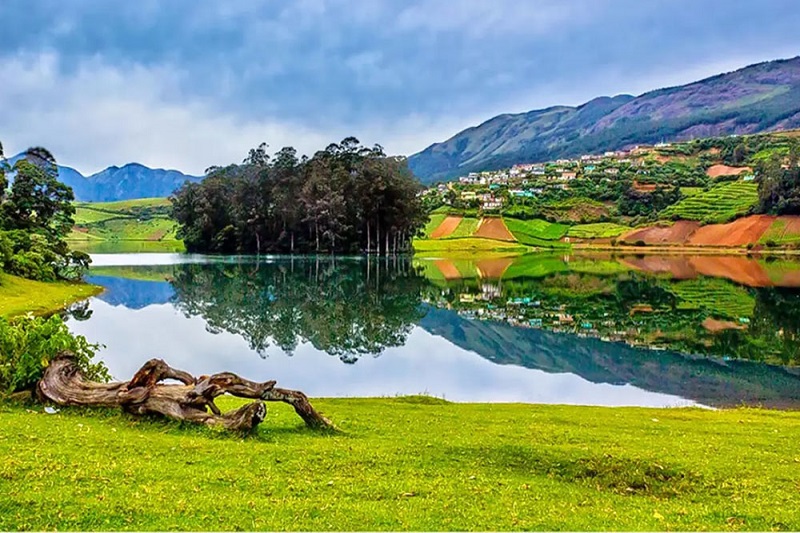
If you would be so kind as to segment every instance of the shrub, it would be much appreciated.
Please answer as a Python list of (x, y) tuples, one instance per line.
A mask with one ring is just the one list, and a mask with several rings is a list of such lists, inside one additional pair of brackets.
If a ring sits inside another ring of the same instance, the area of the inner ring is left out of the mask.
[(93, 355), (100, 345), (91, 344), (82, 336), (73, 335), (59, 316), (47, 318), (35, 317), (28, 315), (12, 322), (0, 317), (0, 395), (33, 388), (43, 375), (44, 371), (55, 356), (64, 351), (69, 351), (74, 354), (78, 365), (89, 379), (107, 381), (110, 377), (107, 369), (102, 362), (92, 362)]
[(647, 245), (646, 244), (645, 241), (641, 240), (637, 240), (635, 243), (635, 246), (639, 247), (643, 247)]
[(773, 248), (778, 246), (777, 242), (775, 240), (769, 239), (765, 241), (765, 245), (769, 248)]

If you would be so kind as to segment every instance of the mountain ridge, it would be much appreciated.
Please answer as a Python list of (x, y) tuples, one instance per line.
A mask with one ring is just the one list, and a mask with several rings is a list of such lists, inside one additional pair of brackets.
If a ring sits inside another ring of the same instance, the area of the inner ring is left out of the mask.
[[(58, 180), (72, 188), (77, 201), (92, 202), (103, 202), (168, 196), (186, 181), (196, 182), (202, 180), (202, 176), (189, 175), (175, 169), (152, 168), (137, 162), (131, 162), (120, 166), (113, 165), (86, 177), (73, 167), (58, 165)], [(23, 152), (7, 160), (12, 165), (25, 156)]]
[(555, 106), (519, 113), (498, 115), (464, 130), (409, 157), (409, 168), (425, 183), (451, 179), (470, 172), (503, 168), (519, 163), (542, 161), (625, 148), (633, 145), (732, 134), (756, 133), (800, 127), (800, 56), (759, 63), (683, 85), (656, 89), (638, 95), (599, 96), (577, 106)]

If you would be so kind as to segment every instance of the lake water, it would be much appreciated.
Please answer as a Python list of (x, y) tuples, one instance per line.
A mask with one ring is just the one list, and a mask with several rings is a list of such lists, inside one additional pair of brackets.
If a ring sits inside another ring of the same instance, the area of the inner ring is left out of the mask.
[(446, 259), (214, 258), (176, 254), (95, 255), (88, 281), (104, 286), (107, 291), (68, 310), (70, 329), (106, 346), (99, 353), (117, 379), (127, 379), (148, 359), (156, 357), (197, 375), (229, 370), (254, 380), (276, 379), (282, 387), (302, 390), (312, 396), (391, 396), (423, 393), (455, 401), (657, 406), (725, 406), (747, 404), (792, 408), (800, 406), (800, 352), (800, 262), (731, 256), (689, 256), (533, 255), (516, 258)]

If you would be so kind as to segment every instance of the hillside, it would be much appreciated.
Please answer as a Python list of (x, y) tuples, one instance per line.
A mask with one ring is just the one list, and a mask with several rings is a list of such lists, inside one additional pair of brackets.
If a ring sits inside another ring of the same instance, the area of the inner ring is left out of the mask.
[(446, 141), (434, 144), (409, 158), (409, 167), (425, 183), (446, 180), (472, 172), (509, 167), (516, 163), (541, 161), (618, 149), (641, 143), (654, 143), (666, 140), (685, 140), (701, 137), (774, 131), (800, 127), (800, 56), (792, 59), (761, 63), (685, 85), (648, 92), (637, 97), (627, 95), (597, 98), (578, 107), (560, 106), (518, 114), (499, 115), (478, 126), (462, 131)]
[[(176, 170), (155, 169), (136, 163), (130, 163), (121, 167), (111, 166), (102, 171), (86, 177), (73, 168), (65, 166), (58, 166), (59, 180), (72, 188), (77, 201), (86, 202), (106, 202), (144, 198), (167, 197), (186, 181), (200, 181), (203, 177), (188, 175)], [(11, 166), (25, 154), (19, 154), (9, 159)]]
[(176, 238), (177, 224), (169, 217), (170, 203), (167, 198), (145, 198), (125, 201), (98, 203), (76, 202), (75, 227), (68, 238), (72, 247), (98, 252), (145, 251), (183, 251), (183, 243)]

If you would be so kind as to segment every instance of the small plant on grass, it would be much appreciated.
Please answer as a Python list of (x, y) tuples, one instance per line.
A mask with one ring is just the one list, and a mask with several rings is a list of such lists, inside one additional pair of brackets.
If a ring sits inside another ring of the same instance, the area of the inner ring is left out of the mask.
[(0, 317), (0, 396), (33, 388), (43, 375), (52, 358), (64, 351), (70, 351), (75, 355), (78, 366), (88, 376), (95, 380), (107, 381), (110, 377), (107, 369), (102, 362), (91, 362), (99, 345), (89, 343), (83, 336), (73, 335), (59, 316), (47, 318), (26, 316), (10, 322)]

